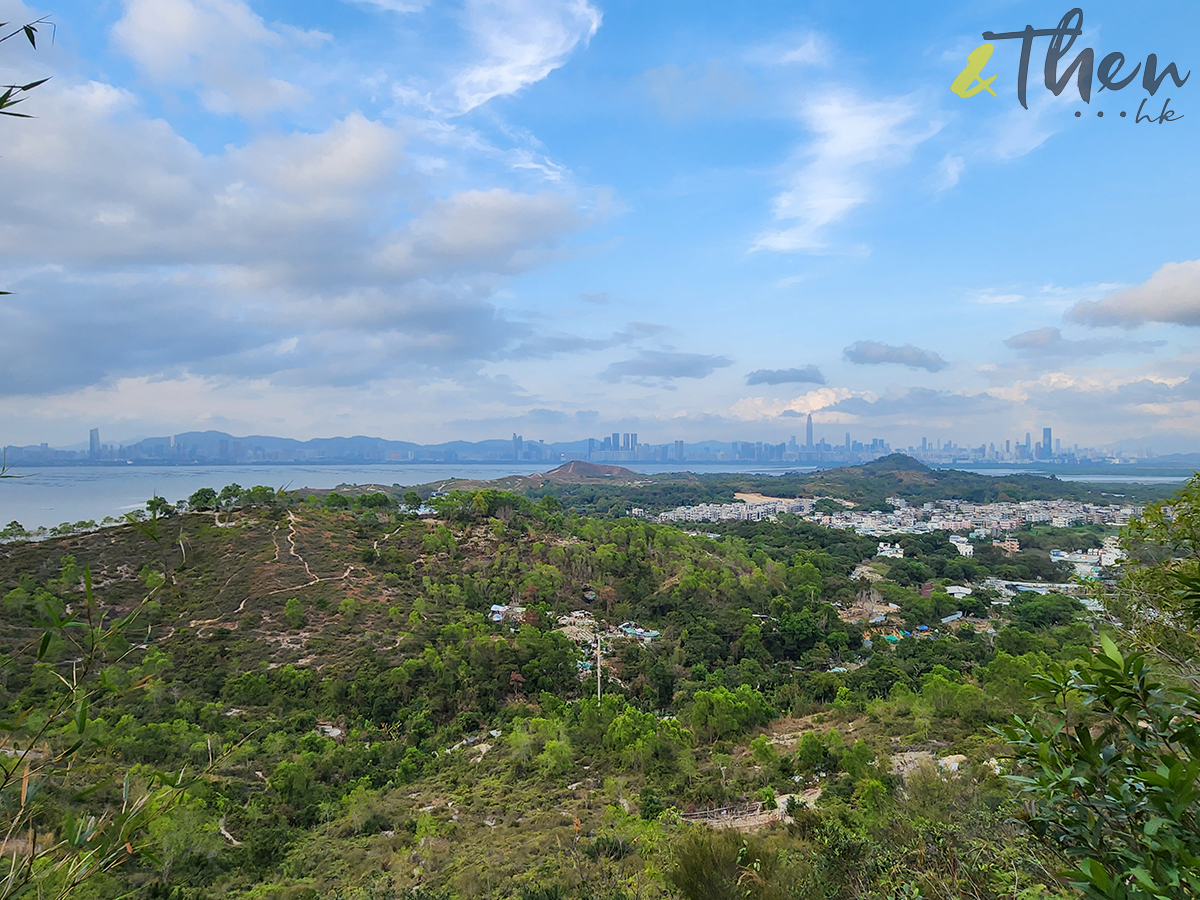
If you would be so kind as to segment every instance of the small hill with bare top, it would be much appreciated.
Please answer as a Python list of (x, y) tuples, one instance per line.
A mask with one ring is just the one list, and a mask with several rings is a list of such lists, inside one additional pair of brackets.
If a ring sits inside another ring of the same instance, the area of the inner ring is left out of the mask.
[(574, 460), (545, 473), (537, 473), (529, 476), (522, 480), (530, 486), (540, 486), (546, 483), (576, 484), (589, 483), (623, 483), (628, 484), (646, 480), (645, 476), (623, 467), (614, 465), (597, 464), (584, 461)]
[(531, 489), (538, 489), (560, 485), (588, 485), (637, 486), (646, 484), (654, 480), (655, 476), (644, 475), (620, 466), (591, 463), (577, 460), (568, 462), (548, 472), (535, 472), (528, 475), (512, 475), (486, 481), (474, 479), (454, 478), (419, 486), (418, 489), (432, 489), (439, 492), (454, 491), (472, 491), (486, 489), (507, 490), (523, 493)]

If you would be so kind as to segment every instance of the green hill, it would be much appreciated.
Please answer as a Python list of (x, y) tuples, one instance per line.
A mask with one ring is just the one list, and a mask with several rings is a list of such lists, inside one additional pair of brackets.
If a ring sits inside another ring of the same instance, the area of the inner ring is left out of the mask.
[[(260, 494), (239, 508), (0, 547), (0, 649), (10, 661), (0, 693), (10, 718), (53, 702), (80, 653), (61, 637), (40, 646), (46, 623), (79, 613), (85, 568), (106, 621), (137, 608), (149, 590), (155, 593), (105, 667), (86, 715), (89, 739), (84, 760), (43, 785), (48, 809), (81, 813), (120, 808), (125, 774), (136, 791), (155, 771), (200, 772), (185, 805), (168, 812), (151, 833), (149, 849), (89, 884), (90, 896), (132, 895), (145, 898), (658, 897), (684, 882), (689, 855), (726, 853), (693, 823), (725, 818), (745, 831), (748, 851), (783, 867), (763, 883), (826, 896), (883, 896), (897, 877), (941, 888), (968, 878), (977, 896), (1009, 896), (1014, 865), (1027, 885), (1046, 881), (1038, 853), (1005, 818), (1009, 792), (986, 762), (1000, 751), (987, 726), (1029, 706), (1023, 684), (1052, 657), (1081, 652), (1091, 638), (1072, 601), (1005, 609), (971, 627), (936, 621), (957, 603), (940, 591), (925, 599), (900, 583), (851, 580), (875, 542), (802, 524), (741, 525), (719, 542), (633, 521), (603, 521), (567, 515), (555, 500), (489, 490), (440, 498), (438, 518), (417, 519), (371, 499), (306, 502)], [(863, 650), (867, 603), (898, 605), (885, 628), (899, 640)], [(75, 738), (73, 719), (37, 738), (37, 753), (54, 754)], [(931, 477), (891, 460), (858, 479)], [(792, 794), (821, 805), (784, 816), (769, 805)], [(963, 753), (958, 775), (937, 769), (935, 757)], [(917, 548), (913, 563), (935, 571), (941, 558)], [(932, 862), (929, 833), (918, 821), (940, 823)], [(919, 623), (932, 626), (927, 640), (902, 635)], [(595, 633), (603, 653), (596, 701)]]
[[(932, 469), (900, 453), (862, 465), (814, 472), (773, 475), (704, 474), (681, 473), (651, 476), (630, 474), (622, 479), (556, 479), (553, 474), (526, 479), (504, 479), (496, 485), (519, 491), (531, 497), (554, 496), (566, 506), (592, 516), (620, 516), (633, 505), (654, 513), (684, 505), (733, 502), (735, 493), (749, 492), (784, 498), (828, 496), (849, 500), (866, 508), (884, 509), (886, 497), (899, 496), (912, 504), (955, 499), (984, 502), (1068, 499), (1105, 504), (1155, 499), (1171, 492), (1168, 485), (1123, 485), (1115, 492), (1111, 485), (1070, 482), (1039, 475), (988, 476), (957, 470)], [(471, 488), (483, 486), (450, 484), (438, 486)]]

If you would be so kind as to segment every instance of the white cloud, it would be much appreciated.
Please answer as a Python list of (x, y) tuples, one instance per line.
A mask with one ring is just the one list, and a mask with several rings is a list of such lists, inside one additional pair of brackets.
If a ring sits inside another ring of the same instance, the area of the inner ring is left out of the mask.
[(173, 131), (165, 121), (144, 118), (130, 94), (96, 83), (68, 89), (50, 83), (41, 98), (43, 116), (12, 132), (5, 163), (26, 185), (0, 223), (0, 246), (17, 247), (34, 236), (43, 244), (7, 258), (33, 262), (42, 258), (62, 264), (228, 264), (275, 269), (286, 261), (290, 270), (309, 270), (328, 263), (382, 216), (375, 198), (398, 190), (396, 171), (403, 163), (401, 135), (384, 125), (353, 113), (315, 136), (302, 133), (266, 138), (208, 157)]
[(388, 271), (408, 275), (425, 275), (432, 271), (485, 267), (492, 271), (512, 273), (526, 269), (544, 257), (544, 252), (555, 238), (582, 227), (585, 223), (567, 196), (545, 192), (534, 196), (497, 188), (487, 191), (465, 191), (437, 203), (407, 226), (400, 235), (381, 250), (378, 260)]
[(730, 407), (729, 414), (736, 419), (744, 421), (754, 421), (779, 417), (802, 416), (832, 407), (841, 402), (853, 397), (865, 397), (873, 400), (875, 395), (870, 392), (858, 392), (842, 387), (821, 387), (790, 399), (755, 397), (741, 398)]
[(1195, 327), (1200, 325), (1200, 260), (1164, 264), (1144, 283), (1117, 290), (1096, 301), (1082, 300), (1075, 304), (1067, 314), (1069, 320), (1093, 326), (1115, 325), (1130, 328), (1150, 322), (1161, 322)]
[(823, 65), (829, 61), (829, 52), (823, 40), (817, 34), (808, 34), (800, 43), (781, 53), (778, 59), (779, 63), (787, 65)]
[(1149, 353), (1165, 345), (1165, 341), (1133, 341), (1115, 338), (1100, 338), (1077, 340), (1066, 339), (1057, 327), (1042, 327), (1017, 334), (1005, 340), (1005, 345), (1024, 356), (1034, 358), (1085, 358), (1117, 353)]
[(427, 0), (347, 0), (358, 5), (386, 12), (403, 13), (419, 12), (427, 6)]
[(459, 113), (475, 109), (494, 97), (511, 95), (539, 81), (564, 64), (579, 44), (589, 42), (601, 24), (601, 13), (586, 0), (469, 0), (465, 13), (465, 24), (479, 53), (479, 60), (465, 67), (454, 80), (452, 87)]
[(936, 190), (943, 191), (957, 185), (966, 167), (964, 157), (957, 155), (947, 154), (938, 165), (937, 173)]
[(280, 108), (295, 107), (306, 101), (306, 92), (298, 86), (269, 72), (268, 51), (280, 51), (295, 43), (309, 43), (322, 35), (268, 26), (245, 0), (124, 0), (124, 15), (112, 27), (113, 42), (157, 85), (194, 90), (204, 108), (214, 113), (256, 115)]
[[(1005, 101), (997, 112), (989, 116), (980, 127), (981, 135), (946, 155), (939, 165), (935, 185), (936, 190), (941, 191), (957, 185), (969, 164), (1007, 162), (1024, 156), (1036, 150), (1063, 128), (1068, 119), (1068, 110), (1080, 101), (1070, 88), (1057, 97), (1048, 91), (1036, 89), (1041, 75), (1031, 71), (1029, 109), (1022, 108), (1019, 104), (1006, 102), (1010, 96), (1001, 90), (1000, 97)], [(994, 104), (999, 102), (985, 93), (966, 102), (978, 104)], [(968, 50), (946, 52), (942, 58), (958, 61), (964, 59)]]
[(896, 364), (915, 369), (922, 369), (932, 372), (940, 371), (949, 365), (938, 353), (920, 348), (911, 344), (893, 345), (871, 340), (856, 342), (846, 347), (843, 353), (844, 358), (851, 363), (862, 365)]
[(753, 248), (785, 252), (820, 251), (827, 247), (826, 229), (869, 200), (881, 170), (906, 163), (915, 147), (938, 131), (941, 125), (933, 121), (918, 127), (919, 112), (915, 102), (906, 97), (872, 102), (842, 89), (814, 97), (803, 105), (800, 119), (817, 137), (802, 155), (789, 180), (788, 188), (773, 199), (774, 215), (785, 227), (765, 231), (756, 238)]
[[(1057, 97), (1048, 91), (1039, 91), (1031, 98), (1029, 109), (1025, 109), (1014, 103), (1001, 115), (995, 118), (990, 138), (987, 142), (988, 153), (998, 160), (1006, 161), (1021, 157), (1035, 150), (1062, 129), (1065, 115), (1070, 107), (1079, 103), (1078, 94), (1073, 97), (1070, 88)], [(1031, 73), (1031, 84), (1036, 85), (1036, 78)]]
[(826, 378), (816, 365), (809, 365), (793, 367), (788, 369), (761, 369), (750, 372), (746, 375), (748, 385), (766, 384), (773, 385), (803, 383), (825, 384)]
[(959, 427), (966, 421), (992, 418), (1005, 411), (1011, 403), (997, 396), (997, 392), (972, 393), (968, 391), (936, 390), (923, 387), (912, 387), (907, 389), (893, 390), (882, 396), (856, 396), (840, 401), (836, 407), (839, 411), (853, 415), (863, 420), (890, 420), (898, 424), (905, 423), (927, 424), (949, 422)]
[(636, 356), (610, 364), (600, 375), (601, 380), (614, 383), (630, 379), (637, 383), (651, 385), (656, 384), (663, 385), (680, 378), (702, 379), (713, 373), (716, 369), (731, 366), (733, 361), (723, 356), (655, 350), (640, 350)]
[(968, 298), (969, 302), (982, 305), (1008, 305), (1018, 303), (1025, 299), (1022, 294), (1014, 293), (997, 293), (990, 291), (984, 291), (974, 294)]
[(5, 260), (4, 286), (18, 292), (0, 308), (0, 391), (33, 396), (139, 377), (221, 376), (266, 379), (276, 384), (358, 385), (398, 377), (465, 377), (488, 360), (548, 350), (536, 342), (537, 328), (507, 319), (492, 299), (507, 277), (552, 257), (560, 239), (595, 220), (595, 205), (572, 191), (527, 194), (508, 189), (460, 190), (431, 202), (421, 181), (407, 165), (402, 135), (390, 126), (354, 113), (315, 134), (273, 135), (210, 156), (201, 152), (162, 121), (145, 118), (130, 94), (97, 82), (72, 88), (56, 80), (41, 90), (39, 116), (12, 130), (4, 161), (8, 177), (21, 184), (0, 220), (0, 259)]
[[(275, 198), (285, 206), (288, 215), (342, 217), (358, 214), (361, 204), (370, 200), (380, 188), (395, 183), (395, 174), (404, 161), (402, 136), (392, 128), (354, 113), (316, 134), (297, 133), (262, 138), (230, 153), (230, 163), (235, 173), (259, 186), (257, 201)], [(239, 192), (238, 203), (246, 202), (245, 192)]]

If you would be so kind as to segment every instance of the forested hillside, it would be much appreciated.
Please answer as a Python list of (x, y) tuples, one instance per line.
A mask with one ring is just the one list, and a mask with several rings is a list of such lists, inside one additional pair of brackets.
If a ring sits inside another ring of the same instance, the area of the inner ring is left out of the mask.
[[(1017, 746), (992, 728), (1038, 712), (1034, 677), (1093, 654), (1099, 623), (1071, 596), (1029, 594), (1002, 605), (977, 583), (996, 566), (1020, 567), (1028, 579), (1062, 577), (1046, 557), (964, 561), (942, 541), (909, 538), (905, 560), (872, 560), (877, 541), (792, 520), (725, 526), (716, 539), (634, 521), (580, 518), (555, 500), (492, 490), (443, 495), (424, 516), (382, 494), (307, 496), (232, 491), (199, 493), (186, 514), (156, 503), (154, 518), (66, 538), (8, 544), (0, 550), (2, 695), (9, 717), (7, 803), (27, 806), (19, 761), (32, 752), (45, 768), (33, 830), (50, 847), (68, 815), (120, 810), (131, 796), (173, 790), (104, 870), (81, 882), (70, 896), (172, 898), (599, 897), (1029, 897), (1069, 891), (1063, 858), (1021, 823), (1011, 775)], [(129, 614), (82, 690), (71, 678), (91, 653), (90, 635)], [(58, 719), (45, 712), (84, 690), (87, 698)], [(944, 588), (974, 582), (973, 594), (956, 600)]]
[[(657, 512), (683, 505), (732, 502), (737, 492), (761, 493), (774, 497), (838, 497), (868, 509), (885, 509), (888, 497), (899, 496), (912, 504), (955, 499), (979, 503), (1063, 499), (1104, 504), (1158, 499), (1171, 492), (1169, 487), (1148, 484), (1108, 485), (1064, 481), (1052, 476), (1025, 474), (994, 476), (949, 469), (933, 469), (901, 453), (869, 463), (809, 473), (797, 472), (775, 475), (673, 473), (664, 475), (641, 475), (618, 467), (573, 463), (545, 475), (503, 479), (504, 486), (536, 499), (549, 494), (567, 507), (592, 516), (622, 516), (633, 506)], [(437, 488), (477, 488), (477, 484), (452, 481), (438, 484)]]

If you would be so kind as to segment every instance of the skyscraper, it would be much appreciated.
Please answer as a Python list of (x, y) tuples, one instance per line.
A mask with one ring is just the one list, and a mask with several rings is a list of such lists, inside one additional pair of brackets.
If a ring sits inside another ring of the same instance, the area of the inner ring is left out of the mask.
[(1049, 426), (1043, 429), (1043, 439), (1042, 443), (1043, 451), (1043, 456), (1050, 459), (1053, 455), (1052, 429)]
[(89, 458), (92, 460), (99, 460), (101, 452), (101, 446), (98, 428), (92, 428), (89, 434)]
[(811, 413), (807, 415), (806, 434), (806, 448), (811, 450), (814, 446), (813, 429), (813, 421)]
[(636, 451), (638, 447), (638, 436), (636, 432), (630, 433), (630, 445), (629, 449), (632, 451)]
[(848, 452), (851, 448), (851, 436), (848, 431), (845, 436), (845, 448)]
[(615, 451), (620, 449), (620, 437), (619, 433), (611, 433), (611, 449)]
[(676, 461), (680, 462), (684, 461), (685, 456), (684, 441), (680, 440), (675, 440), (675, 457)]

